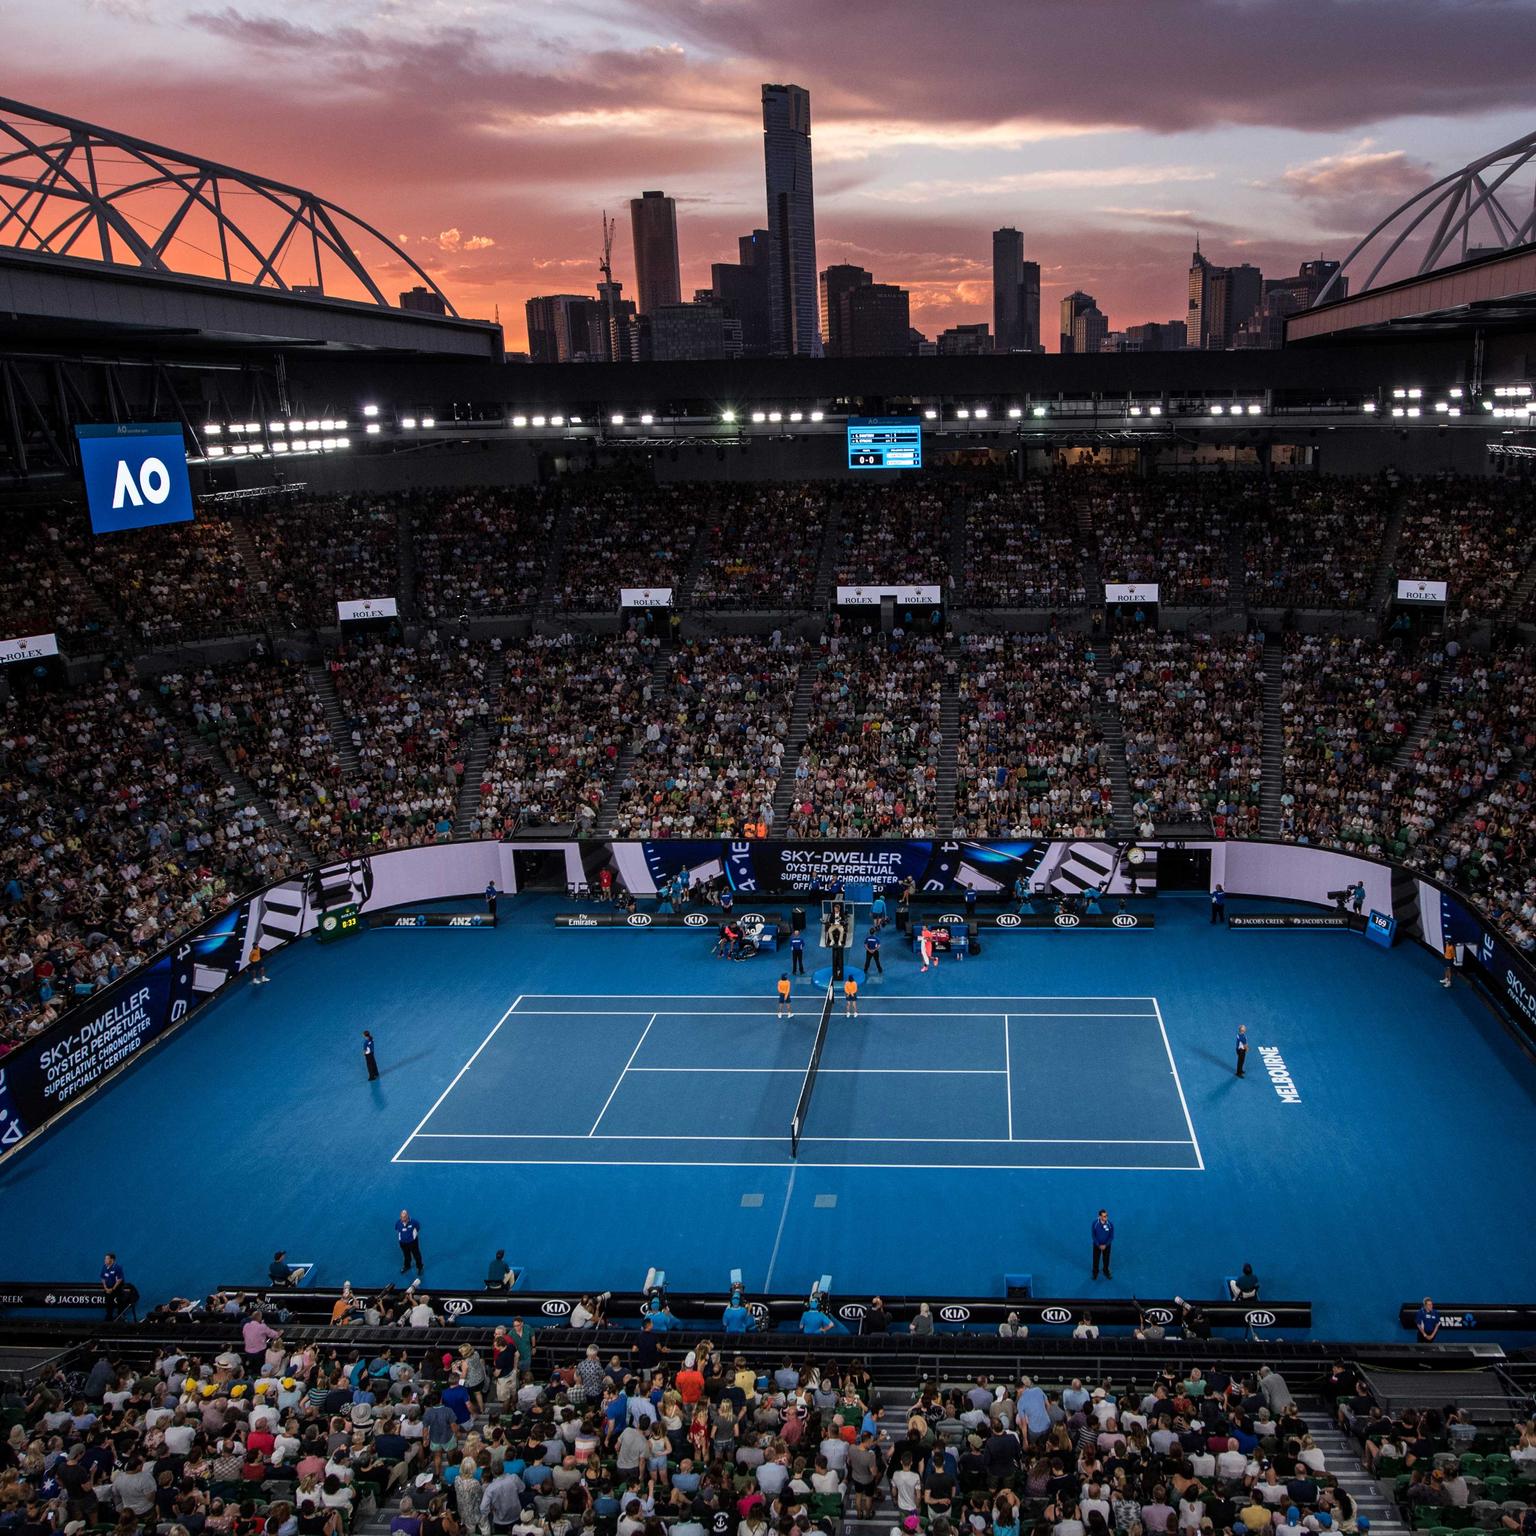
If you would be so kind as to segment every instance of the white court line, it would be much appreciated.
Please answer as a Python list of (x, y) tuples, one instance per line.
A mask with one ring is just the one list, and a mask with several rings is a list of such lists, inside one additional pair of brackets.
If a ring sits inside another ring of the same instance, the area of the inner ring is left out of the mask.
[(790, 1173), (780, 1219), (769, 1261), (764, 1286), (764, 1291), (771, 1294), (773, 1273), (776, 1265), (796, 1178), (798, 1163), (793, 1161), (790, 1165)]
[[(749, 1136), (696, 1134), (620, 1133), (433, 1133), (422, 1132), (416, 1139), (485, 1140), (522, 1140), (537, 1141), (560, 1140), (586, 1141), (590, 1140), (737, 1143), (777, 1143), (788, 1139), (782, 1135)], [(1186, 1138), (1162, 1139), (1126, 1138), (972, 1138), (905, 1136), (867, 1136), (819, 1137), (802, 1135), (799, 1141), (822, 1143), (968, 1144), (1123, 1145), (1152, 1145), (1189, 1146), (1193, 1144)]]
[(1005, 1065), (1005, 1075), (1007, 1079), (1007, 1114), (1008, 1136), (1009, 1141), (1014, 1140), (1011, 1073), (1010, 1016), (1005, 1013), (1003, 1017), (1004, 1021)]
[[(1025, 997), (1036, 997), (1053, 1000), (1102, 1001), (1150, 1001), (1155, 1003), (1156, 999), (1150, 995), (1078, 994), (965, 994), (956, 1001), (963, 1001), (967, 998), (983, 1001), (990, 1000), (1015, 1001)], [(652, 994), (522, 994), (519, 999), (572, 999), (652, 996)], [(655, 994), (656, 997), (675, 997), (687, 999), (763, 1000), (763, 993), (748, 994)], [(902, 999), (894, 998), (888, 1000), (897, 1001)]]
[[(633, 1073), (708, 1073), (804, 1076), (806, 1068), (781, 1069), (722, 1066), (636, 1066), (629, 1069)], [(878, 1067), (865, 1067), (850, 1069), (823, 1068), (819, 1068), (818, 1075), (1004, 1075), (1003, 1069), (913, 1069)]]
[[(602, 1167), (680, 1169), (703, 1168), (759, 1169), (782, 1169), (791, 1165), (787, 1159), (777, 1162), (685, 1160), (590, 1159), (586, 1160), (482, 1158), (411, 1158), (402, 1160), (405, 1164), (514, 1167), (545, 1166), (572, 1168)], [(1132, 1165), (1050, 1164), (1001, 1162), (982, 1164), (934, 1163), (921, 1164), (889, 1162), (867, 1163), (841, 1162), (811, 1163), (805, 1165), (825, 1170), (982, 1171), (1012, 1173), (1031, 1171), (1106, 1172), (1191, 1172), (1204, 1171), (1191, 1166), (1169, 1165)]]
[(1203, 1158), (1189, 1111), (1186, 1099), (1159, 1005), (1154, 998), (1154, 1005), (1159, 1028), (1174, 1078), (1179, 1099), (1189, 1133), (1189, 1139), (1194, 1148), (1198, 1165), (1198, 1171), (1205, 1171)]
[[(856, 1017), (883, 1020), (941, 1018), (981, 1019), (1008, 1016), (1026, 1018), (1155, 1019), (1157, 1015), (1152, 1013), (1053, 1011), (1014, 1011), (1010, 1016), (995, 1010), (951, 1010), (920, 1012), (908, 1010), (889, 1013), (878, 1010), (862, 1013)], [(681, 1010), (664, 1008), (651, 1016), (747, 1019), (775, 1017), (773, 1000), (758, 999), (762, 1004), (762, 1013), (739, 1010)], [(636, 1009), (518, 1010), (517, 1017), (548, 1017), (587, 1018), (596, 1016), (643, 1017), (651, 1010), (641, 1007)]]
[(464, 1075), (522, 1000), (521, 994), (498, 1021), (418, 1123), (415, 1129), (392, 1157), (391, 1162), (399, 1161), (400, 1153), (405, 1150)]
[(625, 1066), (612, 1088), (591, 1129), (587, 1134), (588, 1138), (595, 1136), (596, 1130), (629, 1070), (645, 1039), (657, 1015), (653, 1012), (635, 1045)]

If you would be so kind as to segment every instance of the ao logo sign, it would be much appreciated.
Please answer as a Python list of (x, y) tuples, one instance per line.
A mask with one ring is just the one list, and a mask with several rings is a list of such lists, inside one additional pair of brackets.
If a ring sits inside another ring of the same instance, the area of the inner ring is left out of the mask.
[(629, 915), (627, 921), (629, 926), (642, 927), (649, 926), (652, 920), (650, 914), (637, 913)]
[(1271, 1327), (1276, 1324), (1276, 1317), (1272, 1312), (1265, 1310), (1254, 1310), (1245, 1313), (1244, 1320), (1247, 1325), (1254, 1328)]
[(455, 1317), (464, 1316), (474, 1311), (474, 1301), (464, 1298), (449, 1298), (443, 1302), (443, 1309), (446, 1315)]
[(704, 913), (689, 913), (684, 916), (684, 926), (691, 927), (703, 927), (708, 925), (709, 921), (708, 915)]
[(192, 520), (193, 512), (184, 441), (179, 424), (79, 426), (76, 430), (93, 531), (99, 533)]
[(1070, 914), (1057, 914), (1054, 920), (1056, 926), (1061, 927), (1070, 927), (1079, 925), (1079, 919), (1076, 915)]
[(572, 1310), (570, 1301), (559, 1298), (547, 1300), (543, 1303), (541, 1310), (545, 1315), (554, 1316), (564, 1316), (569, 1314)]
[(1060, 1307), (1044, 1307), (1040, 1315), (1042, 1323), (1063, 1324), (1072, 1322), (1072, 1314), (1070, 1310)]
[(954, 1323), (962, 1323), (968, 1321), (971, 1316), (971, 1310), (967, 1307), (956, 1305), (946, 1305), (939, 1309), (939, 1317), (942, 1321)]

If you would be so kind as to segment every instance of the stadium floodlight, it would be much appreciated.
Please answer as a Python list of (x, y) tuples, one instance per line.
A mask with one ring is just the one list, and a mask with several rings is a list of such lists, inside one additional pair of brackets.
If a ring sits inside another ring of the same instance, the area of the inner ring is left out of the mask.
[(1247, 407), (1247, 411), (1250, 416), (1262, 414), (1262, 407), (1258, 404), (1251, 404)]
[(654, 420), (653, 414), (649, 413), (642, 413), (640, 417), (641, 424), (648, 426), (653, 424)]
[(305, 422), (305, 427), (306, 431), (313, 433), (321, 429), (320, 420), (312, 419)]
[(573, 415), (568, 419), (571, 426), (580, 426), (582, 423), (582, 418), (578, 415)]
[(1377, 409), (1377, 405), (1375, 401), (1368, 400), (1362, 403), (1362, 411), (1366, 413), (1374, 413)]
[(1220, 416), (1224, 414), (1225, 407), (1217, 402), (1209, 407), (1209, 414), (1213, 416)]
[(207, 450), (207, 457), (219, 457), (224, 455), (226, 451), (224, 447), (219, 445), (210, 445)]
[(721, 419), (724, 424), (734, 424), (736, 420), (736, 414), (734, 410), (727, 408), (721, 412)]
[(930, 407), (925, 409), (924, 414), (925, 419), (929, 420), (933, 420), (937, 419), (938, 413), (937, 409)]
[(532, 417), (532, 425), (536, 428), (543, 428), (546, 424), (546, 417), (541, 414), (537, 414)]
[(1045, 406), (1038, 405), (1033, 407), (1032, 414), (1035, 418), (1042, 418), (1046, 416), (1047, 410)]
[(1408, 399), (1413, 400), (1418, 400), (1422, 398), (1423, 392), (1421, 388), (1414, 387), (1410, 387), (1407, 392)]
[(1022, 409), (1017, 406), (1013, 406), (1008, 409), (1008, 415), (1009, 419), (1020, 419), (1022, 416)]
[(1406, 410), (1401, 406), (1393, 406), (1391, 413), (1394, 418), (1400, 418), (1404, 416)]
[(366, 433), (369, 435), (377, 435), (381, 432), (381, 428), (379, 424), (375, 422), (369, 422), (366, 426)]
[(330, 432), (334, 430), (334, 423), (332, 418), (322, 418), (319, 424), (320, 428), (323, 432)]
[(337, 447), (344, 450), (350, 448), (350, 439), (345, 436), (337, 438)]
[(783, 415), (782, 411), (775, 410), (768, 413), (768, 418), (771, 423), (778, 423), (782, 421)]
[(334, 424), (336, 429), (341, 432), (346, 432), (348, 429), (348, 422), (344, 419), (337, 419)]
[(1418, 418), (1421, 414), (1421, 407), (1415, 405), (1407, 407), (1407, 413), (1410, 418)]
[(289, 445), (286, 439), (282, 439), (273, 441), (272, 448), (275, 453), (285, 453), (289, 451)]
[(406, 430), (414, 430), (417, 426), (417, 420), (413, 417), (404, 417), (401, 422), (402, 428)]
[(611, 425), (616, 427), (624, 425), (625, 417), (620, 413), (613, 413), (610, 418)]
[(987, 407), (983, 406), (975, 409), (974, 414), (977, 419), (987, 419), (989, 415), (989, 411)]
[(1154, 416), (1160, 416), (1163, 412), (1163, 407), (1159, 404), (1153, 404), (1149, 409), (1149, 413)]
[(235, 445), (232, 451), (236, 455), (242, 456), (247, 454), (248, 450), (248, 446), (242, 443)]
[(255, 422), (249, 422), (245, 424), (245, 432), (252, 434), (259, 433), (261, 429), (259, 423)]
[(759, 424), (764, 423), (767, 419), (766, 413), (762, 411), (753, 411), (751, 418), (754, 423)]
[(221, 424), (217, 423), (207, 423), (204, 428), (205, 435), (210, 436), (220, 435), (223, 429)]
[(1463, 396), (1463, 391), (1461, 387), (1457, 386), (1452, 386), (1448, 392), (1451, 398), (1460, 400)]
[(824, 418), (824, 412), (818, 409), (810, 412), (809, 419), (813, 422), (821, 422)]
[(425, 429), (431, 429), (435, 427), (435, 417), (429, 416), (424, 416), (421, 420), (421, 426)]
[(1435, 412), (1443, 414), (1448, 413), (1449, 409), (1449, 402), (1441, 401), (1437, 401), (1434, 406)]
[(963, 407), (957, 407), (955, 413), (958, 418), (963, 419), (968, 419), (971, 414), (970, 409)]
[(1523, 398), (1532, 396), (1532, 387), (1527, 384), (1523, 384), (1516, 387), (1516, 393)]
[(363, 416), (371, 418), (379, 416), (379, 407), (375, 404), (366, 404), (363, 408)]
[(527, 426), (527, 417), (523, 415), (514, 415), (512, 418), (512, 426), (519, 429)]
[(1138, 405), (1131, 405), (1129, 408), (1129, 414), (1132, 416), (1138, 416), (1142, 415), (1142, 408)]
[(1394, 399), (1400, 400), (1406, 398), (1406, 389), (1400, 388), (1394, 388), (1392, 394)]
[(789, 420), (792, 422), (799, 422), (803, 420), (803, 413), (797, 410), (789, 412)]
[(284, 423), (277, 421), (273, 421), (268, 423), (268, 429), (270, 433), (278, 433), (284, 431)]
[(565, 422), (564, 416), (558, 414), (550, 416), (550, 424), (554, 427), (559, 428), (564, 426)]
[(1458, 417), (1461, 415), (1461, 408), (1456, 406), (1450, 406), (1448, 412), (1449, 416)]

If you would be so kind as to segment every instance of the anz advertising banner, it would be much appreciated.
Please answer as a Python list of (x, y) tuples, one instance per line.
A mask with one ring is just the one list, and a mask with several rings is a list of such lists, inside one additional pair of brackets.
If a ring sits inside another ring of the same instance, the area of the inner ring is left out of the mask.
[(239, 969), (246, 904), (227, 910), (145, 965), (68, 1013), (59, 1025), (27, 1041), (0, 1061), (0, 1152), (9, 1151), (122, 1066), (220, 989)]

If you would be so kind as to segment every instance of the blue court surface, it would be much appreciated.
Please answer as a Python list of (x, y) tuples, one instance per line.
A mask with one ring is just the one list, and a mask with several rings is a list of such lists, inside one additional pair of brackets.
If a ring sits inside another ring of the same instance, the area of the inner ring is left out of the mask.
[[(1208, 925), (1204, 901), (1160, 900), (1155, 930), (996, 934), (980, 955), (927, 974), (893, 941), (853, 1020), (837, 1006), (795, 1162), (788, 1127), (811, 1049), (823, 994), (797, 986), (793, 1020), (775, 1019), (776, 960), (715, 961), (707, 932), (554, 929), (563, 896), (504, 899), (499, 930), (380, 929), (326, 948), (307, 941), (273, 956), (268, 987), (241, 984), (0, 1172), (1, 1278), (85, 1279), (114, 1247), (147, 1299), (260, 1279), (275, 1248), (318, 1263), (322, 1281), (380, 1285), (399, 1268), (392, 1223), (403, 1205), (421, 1220), (428, 1288), (473, 1286), (502, 1247), (535, 1288), (634, 1288), (654, 1264), (680, 1289), (718, 1289), (737, 1266), (751, 1289), (801, 1289), (828, 1272), (838, 1294), (1000, 1295), (1005, 1272), (1029, 1271), (1042, 1295), (1215, 1295), (1224, 1275), (1251, 1261), (1269, 1298), (1312, 1299), (1322, 1337), (1396, 1338), (1396, 1305), (1429, 1292), (1450, 1301), (1525, 1300), (1536, 1294), (1536, 1240), (1512, 1197), (1536, 1176), (1536, 1070), (1467, 983), (1442, 991), (1436, 959), (1413, 944), (1385, 952), (1341, 931), (1225, 931)], [(1114, 1281), (1089, 1279), (1089, 1223), (1103, 1205), (1117, 1222)], [(383, 1079), (367, 1083), (359, 1046), (364, 1026), (376, 1034)], [(1232, 1044), (1239, 1021), (1253, 1040), (1246, 1080), (1234, 1078)], [(1284, 1064), (1282, 1085), (1265, 1072), (1264, 1046)]]

